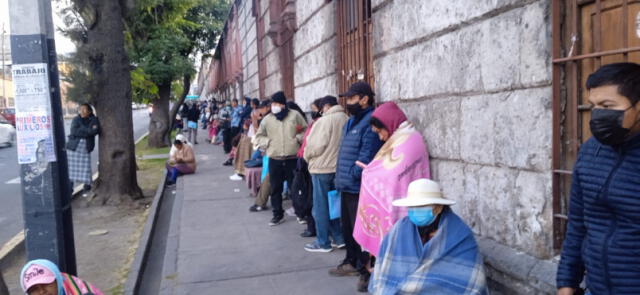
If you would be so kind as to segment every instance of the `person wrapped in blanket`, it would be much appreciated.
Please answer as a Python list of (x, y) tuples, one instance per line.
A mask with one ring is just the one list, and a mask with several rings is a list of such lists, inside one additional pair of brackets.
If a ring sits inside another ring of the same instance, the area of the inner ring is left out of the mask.
[(74, 276), (61, 272), (57, 266), (51, 261), (43, 259), (29, 261), (23, 268), (20, 275), (20, 280), (21, 286), (25, 294), (32, 295), (104, 295), (101, 291), (91, 284)]
[(470, 228), (449, 208), (456, 203), (443, 197), (438, 183), (424, 178), (413, 181), (409, 185), (406, 198), (396, 200), (392, 202), (393, 206), (408, 207), (408, 216), (398, 221), (383, 240), (368, 289), (371, 294), (383, 295), (392, 294), (488, 294), (482, 257), (479, 253), (477, 244)]

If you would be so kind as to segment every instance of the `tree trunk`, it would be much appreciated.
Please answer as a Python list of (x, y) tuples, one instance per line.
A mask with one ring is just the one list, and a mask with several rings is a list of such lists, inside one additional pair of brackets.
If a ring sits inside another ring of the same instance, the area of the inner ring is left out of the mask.
[(0, 273), (0, 295), (9, 295), (9, 292), (2, 275), (2, 273)]
[(169, 145), (169, 138), (168, 134), (170, 129), (169, 106), (171, 87), (171, 82), (158, 85), (159, 91), (159, 98), (153, 101), (153, 109), (150, 120), (149, 128), (148, 143), (150, 147), (158, 148), (159, 147), (165, 147)]
[(119, 1), (90, 0), (90, 5), (95, 9), (97, 23), (88, 31), (87, 44), (81, 48), (89, 53), (91, 71), (93, 76), (95, 89), (95, 105), (101, 125), (101, 130), (99, 144), (99, 178), (97, 182), (95, 191), (97, 196), (92, 203), (105, 204), (118, 204), (142, 197), (142, 192), (137, 183), (135, 151), (132, 119), (130, 66), (124, 43), (124, 35), (123, 10)]
[(178, 102), (174, 104), (171, 110), (169, 115), (170, 121), (170, 126), (171, 126), (170, 130), (172, 130), (175, 125), (175, 121), (176, 115), (180, 107), (184, 102), (187, 95), (189, 91), (191, 83), (191, 75), (188, 74), (183, 76), (183, 92), (182, 92)]

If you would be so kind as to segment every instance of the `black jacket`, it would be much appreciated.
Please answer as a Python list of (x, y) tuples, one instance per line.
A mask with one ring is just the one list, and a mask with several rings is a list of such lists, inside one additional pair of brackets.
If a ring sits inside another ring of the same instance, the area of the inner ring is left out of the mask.
[(71, 124), (70, 133), (68, 137), (67, 148), (69, 150), (75, 151), (80, 139), (86, 139), (86, 144), (87, 152), (92, 152), (95, 146), (95, 136), (100, 133), (100, 126), (98, 118), (92, 114), (88, 118), (83, 118), (79, 115), (74, 118)]

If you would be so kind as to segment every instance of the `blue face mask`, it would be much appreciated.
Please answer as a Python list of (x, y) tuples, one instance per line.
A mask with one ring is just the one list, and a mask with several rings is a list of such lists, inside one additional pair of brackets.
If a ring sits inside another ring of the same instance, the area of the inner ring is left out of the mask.
[(411, 222), (415, 224), (416, 226), (421, 227), (429, 225), (434, 222), (436, 216), (434, 215), (432, 207), (414, 207), (408, 209), (408, 216)]

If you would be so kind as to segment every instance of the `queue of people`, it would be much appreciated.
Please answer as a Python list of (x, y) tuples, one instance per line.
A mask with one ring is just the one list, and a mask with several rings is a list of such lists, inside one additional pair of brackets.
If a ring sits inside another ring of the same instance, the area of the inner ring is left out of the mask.
[[(345, 248), (345, 258), (327, 273), (332, 276), (358, 276), (357, 291), (375, 294), (489, 294), (482, 259), (472, 231), (454, 211), (456, 202), (444, 195), (439, 184), (431, 179), (428, 150), (423, 137), (394, 101), (376, 105), (374, 92), (366, 82), (356, 82), (342, 95), (346, 108), (339, 104), (337, 97), (327, 96), (315, 100), (310, 106), (312, 119), (308, 124), (305, 113), (282, 92), (275, 93), (270, 100), (244, 99), (241, 106), (237, 100), (212, 106), (207, 119), (210, 143), (224, 143), (224, 150), (229, 156), (228, 164), (235, 162), (233, 180), (243, 180), (247, 173), (253, 173), (257, 183), (255, 204), (248, 209), (252, 212), (267, 210), (270, 199), (272, 217), (268, 225), (276, 226), (286, 221), (283, 198), (291, 198), (298, 223), (307, 225), (301, 237), (316, 239), (304, 246), (307, 252), (324, 253)], [(640, 64), (618, 63), (603, 66), (587, 78), (589, 100), (593, 107), (590, 127), (593, 137), (582, 146), (574, 169), (567, 230), (557, 274), (558, 295), (585, 294), (580, 284), (586, 278), (587, 294), (640, 294), (640, 256), (633, 254), (640, 242), (637, 218), (640, 214), (640, 202), (637, 198), (640, 154)], [(77, 294), (101, 294), (92, 285), (74, 277), (62, 274), (49, 261), (35, 260), (26, 265), (21, 276), (23, 289), (28, 294), (66, 294), (59, 291), (74, 287)], [(99, 126), (89, 107), (83, 106), (72, 127), (71, 160), (86, 161), (80, 156), (92, 148), (92, 137), (99, 133)], [(169, 182), (175, 182), (177, 176), (196, 172), (195, 154), (188, 138), (179, 133), (174, 142), (167, 165)], [(190, 105), (185, 113), (188, 127), (193, 115)], [(87, 175), (84, 170), (73, 178), (82, 182)]]

